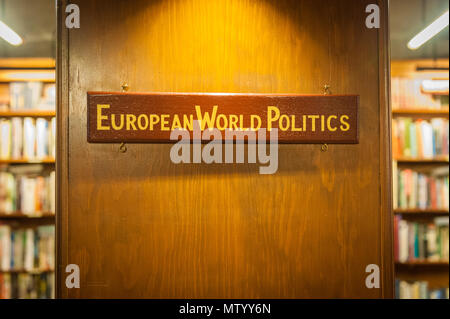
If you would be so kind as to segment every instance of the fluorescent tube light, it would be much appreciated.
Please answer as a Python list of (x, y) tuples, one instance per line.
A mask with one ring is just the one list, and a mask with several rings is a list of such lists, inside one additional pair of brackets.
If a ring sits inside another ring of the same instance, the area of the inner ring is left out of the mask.
[(428, 93), (433, 93), (448, 92), (449, 90), (449, 81), (446, 79), (442, 80), (424, 80), (422, 83), (422, 88), (423, 92)]
[(426, 42), (432, 38), (446, 27), (449, 25), (449, 11), (447, 11), (414, 37), (409, 42), (407, 46), (410, 50), (415, 50), (422, 46)]
[(0, 20), (0, 37), (12, 45), (17, 46), (22, 44), (23, 42), (22, 38), (15, 32), (9, 27), (4, 23)]

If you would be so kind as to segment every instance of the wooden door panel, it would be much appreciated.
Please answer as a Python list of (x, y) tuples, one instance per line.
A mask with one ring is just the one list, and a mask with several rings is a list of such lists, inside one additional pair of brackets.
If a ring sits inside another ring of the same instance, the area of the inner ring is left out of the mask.
[[(382, 246), (380, 156), (379, 31), (364, 27), (366, 1), (286, 1), (202, 0), (134, 1), (80, 0), (81, 29), (62, 30), (61, 66), (60, 128), (68, 131), (62, 139), (60, 176), (67, 176), (67, 183), (62, 187), (59, 217), (59, 293), (61, 297), (152, 298), (376, 298), (383, 296), (382, 290), (365, 288), (365, 266), (374, 263), (382, 266)], [(259, 175), (256, 164), (174, 164), (169, 161), (170, 144), (128, 144), (126, 153), (119, 153), (117, 144), (87, 144), (86, 91), (118, 91), (123, 82), (127, 82), (133, 92), (204, 92), (321, 94), (326, 83), (334, 94), (360, 94), (360, 143), (356, 145), (330, 145), (327, 152), (321, 151), (321, 145), (279, 145), (279, 171), (273, 175)], [(64, 267), (69, 263), (79, 264), (81, 272), (81, 288), (68, 290), (64, 285)]]

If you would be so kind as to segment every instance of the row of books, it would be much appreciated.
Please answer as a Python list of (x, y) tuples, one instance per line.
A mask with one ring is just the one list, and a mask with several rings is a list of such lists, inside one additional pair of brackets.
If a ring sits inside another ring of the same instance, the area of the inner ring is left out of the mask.
[(433, 96), (432, 94), (424, 93), (422, 87), (424, 79), (416, 79), (393, 77), (391, 80), (391, 93), (392, 109), (414, 109), (414, 108), (440, 109), (448, 107), (448, 96), (447, 99), (440, 96)]
[(397, 118), (392, 121), (393, 155), (394, 158), (404, 157), (423, 158), (431, 158), (449, 155), (449, 123), (448, 119), (435, 118), (430, 121), (418, 119), (417, 121), (410, 118)]
[(17, 175), (9, 172), (0, 172), (0, 213), (5, 214), (10, 214), (16, 212), (20, 212), (29, 216), (38, 215), (42, 213), (54, 213), (56, 209), (55, 204), (56, 191), (55, 180), (55, 172), (51, 171), (48, 175), (40, 176)]
[(441, 217), (435, 218), (433, 222), (429, 223), (423, 223), (408, 221), (397, 215), (394, 219), (394, 257), (397, 262), (426, 261), (449, 261), (449, 221), (448, 217)]
[(394, 172), (393, 177), (394, 181), (393, 186), (393, 195), (394, 209), (438, 209), (449, 210), (449, 176), (439, 176), (432, 172), (427, 173), (423, 173), (410, 169), (397, 169), (394, 165)]
[(12, 82), (9, 86), (9, 105), (10, 109), (15, 111), (36, 109), (43, 110), (55, 110), (56, 92), (55, 83), (47, 84), (40, 82)]
[(50, 157), (54, 158), (56, 154), (56, 119), (36, 118), (36, 119), (27, 117), (23, 118), (15, 117), (10, 119), (4, 118), (0, 119), (0, 159), (4, 160), (15, 159), (41, 159)]
[(397, 279), (395, 282), (395, 288), (396, 298), (401, 299), (449, 299), (449, 288), (434, 289), (430, 289), (428, 281), (415, 281), (411, 282)]
[(53, 271), (55, 264), (55, 230), (54, 225), (49, 225), (39, 226), (35, 228), (13, 228), (9, 225), (0, 225), (0, 271), (6, 272), (11, 270), (16, 271), (25, 271), (29, 272), (36, 271)]
[(4, 273), (0, 273), (0, 299), (55, 299), (55, 278), (54, 273), (50, 272), (51, 273), (34, 274), (22, 273), (16, 274)]

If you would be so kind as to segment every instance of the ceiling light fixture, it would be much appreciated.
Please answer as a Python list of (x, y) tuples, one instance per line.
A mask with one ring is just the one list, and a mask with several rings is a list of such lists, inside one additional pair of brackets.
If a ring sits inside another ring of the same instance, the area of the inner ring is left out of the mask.
[(17, 46), (22, 44), (23, 42), (22, 38), (14, 31), (2, 21), (0, 21), (0, 37), (12, 45)]
[(449, 83), (448, 79), (434, 79), (430, 80), (423, 80), (422, 85), (422, 91), (425, 93), (436, 93), (436, 94), (440, 93), (444, 94), (449, 92)]
[(407, 45), (409, 49), (414, 50), (418, 49), (420, 47), (425, 43), (432, 38), (446, 27), (449, 25), (449, 11), (447, 11), (414, 37), (409, 41)]

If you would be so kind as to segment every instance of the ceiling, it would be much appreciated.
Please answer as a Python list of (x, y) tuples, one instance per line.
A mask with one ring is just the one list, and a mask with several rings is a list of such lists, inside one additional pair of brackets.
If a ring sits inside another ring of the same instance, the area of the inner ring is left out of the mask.
[[(0, 0), (0, 19), (7, 24), (23, 37), (24, 41), (23, 45), (15, 47), (0, 39), (0, 57), (54, 57), (56, 49), (56, 23), (55, 0)], [(449, 0), (390, 0), (391, 59), (426, 58), (442, 57), (448, 58), (449, 54), (449, 27), (416, 51), (409, 50), (406, 45), (410, 39), (449, 8)]]
[(431, 58), (449, 58), (449, 26), (444, 30), (417, 50), (413, 51), (407, 48), (407, 44), (409, 40), (449, 9), (449, 0), (390, 0), (390, 22), (391, 44), (391, 59), (408, 59)]

